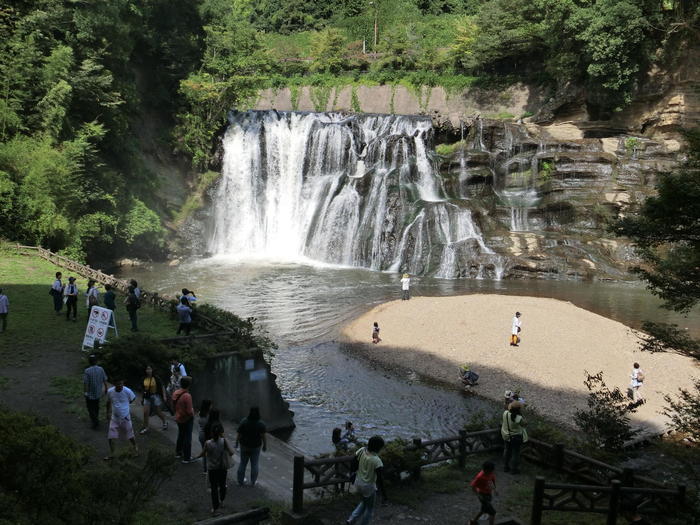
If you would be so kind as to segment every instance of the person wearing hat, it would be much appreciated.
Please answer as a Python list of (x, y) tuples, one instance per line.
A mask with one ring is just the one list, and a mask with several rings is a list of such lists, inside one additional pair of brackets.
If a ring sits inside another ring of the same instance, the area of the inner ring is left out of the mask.
[(520, 318), (521, 314), (520, 312), (516, 312), (513, 318), (512, 323), (512, 331), (511, 335), (510, 346), (519, 346), (519, 334), (521, 330), (521, 323)]
[(73, 313), (73, 321), (76, 322), (77, 310), (78, 292), (78, 288), (75, 283), (76, 279), (75, 277), (69, 277), (69, 283), (65, 287), (63, 293), (65, 300), (66, 308), (66, 320), (68, 321), (70, 316), (71, 310)]
[(402, 279), (401, 278), (402, 290), (402, 300), (409, 300), (410, 298), (409, 292), (410, 284), (410, 277), (408, 273), (404, 273)]
[(519, 466), (520, 450), (523, 443), (527, 442), (528, 436), (525, 428), (527, 424), (521, 413), (523, 405), (519, 401), (515, 401), (509, 404), (508, 409), (503, 412), (502, 419), (501, 434), (504, 441), (504, 471), (519, 474)]

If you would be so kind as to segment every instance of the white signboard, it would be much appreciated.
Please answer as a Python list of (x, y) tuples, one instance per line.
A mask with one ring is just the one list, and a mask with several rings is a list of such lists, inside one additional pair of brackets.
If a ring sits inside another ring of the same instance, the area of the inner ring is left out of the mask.
[(117, 335), (116, 323), (112, 311), (106, 308), (97, 306), (93, 306), (91, 310), (82, 345), (83, 349), (92, 349), (96, 340), (101, 343), (105, 342), (107, 334), (109, 328), (113, 328)]

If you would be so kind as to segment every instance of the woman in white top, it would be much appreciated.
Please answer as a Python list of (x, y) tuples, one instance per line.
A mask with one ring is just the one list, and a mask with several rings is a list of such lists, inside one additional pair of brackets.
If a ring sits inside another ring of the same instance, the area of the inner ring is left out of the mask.
[(88, 310), (88, 317), (90, 313), (93, 306), (97, 306), (99, 303), (99, 293), (96, 287), (96, 282), (93, 280), (88, 280), (88, 287), (86, 293), (86, 307)]
[(517, 311), (513, 318), (512, 323), (512, 329), (510, 345), (517, 347), (519, 342), (519, 333), (521, 330), (521, 323), (520, 319), (521, 313)]
[(400, 281), (402, 285), (402, 300), (409, 300), (410, 298), (409, 292), (410, 284), (410, 277), (408, 273), (405, 273)]
[(643, 384), (644, 378), (644, 374), (640, 367), (639, 363), (635, 362), (633, 365), (633, 370), (631, 374), (631, 380), (630, 387), (632, 394), (632, 398), (634, 403), (644, 403), (644, 398), (640, 393), (640, 389)]

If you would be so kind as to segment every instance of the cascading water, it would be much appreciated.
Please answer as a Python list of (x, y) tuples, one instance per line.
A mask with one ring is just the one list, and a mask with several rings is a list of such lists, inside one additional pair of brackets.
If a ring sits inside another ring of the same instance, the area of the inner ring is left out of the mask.
[(458, 200), (448, 201), (432, 156), (432, 125), (429, 118), (388, 115), (356, 115), (263, 111), (233, 112), (224, 139), (223, 175), (214, 201), (213, 228), (209, 243), (209, 252), (243, 259), (312, 260), (328, 263), (451, 278), (470, 275), (501, 276), (503, 264), (486, 245), (466, 203)]

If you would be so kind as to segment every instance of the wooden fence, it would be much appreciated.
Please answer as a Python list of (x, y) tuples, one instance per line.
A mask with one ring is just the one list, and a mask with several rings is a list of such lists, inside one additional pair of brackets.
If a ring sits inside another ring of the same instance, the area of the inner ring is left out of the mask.
[[(104, 285), (108, 284), (122, 293), (128, 293), (129, 281), (118, 278), (110, 274), (105, 274), (101, 270), (92, 268), (50, 251), (41, 247), (27, 246), (16, 244), (15, 247), (18, 254), (39, 256), (55, 265), (72, 271), (86, 278), (91, 279)], [(177, 299), (166, 295), (141, 290), (141, 301), (154, 307), (173, 313), (177, 304)], [(196, 316), (197, 325), (205, 331), (219, 333), (232, 331), (232, 327), (219, 322), (197, 311)], [(181, 338), (175, 338), (182, 344), (196, 336)]]
[(543, 511), (557, 511), (591, 513), (606, 514), (606, 525), (615, 525), (621, 508), (629, 502), (641, 511), (656, 513), (668, 512), (679, 505), (684, 505), (686, 488), (681, 485), (674, 489), (662, 488), (649, 488), (626, 486), (622, 481), (615, 479), (608, 486), (594, 485), (578, 485), (554, 483), (547, 483), (543, 477), (537, 476), (535, 483), (531, 520), (531, 525), (541, 525)]
[[(652, 479), (638, 475), (631, 469), (624, 469), (607, 464), (565, 448), (562, 444), (551, 444), (531, 438), (522, 449), (522, 457), (527, 460), (555, 470), (592, 484), (599, 489), (609, 487), (613, 481), (618, 480), (626, 487), (634, 487), (639, 493), (663, 497), (685, 492), (683, 486), (671, 491), (664, 484)], [(458, 436), (429, 440), (414, 439), (412, 443), (405, 448), (406, 452), (419, 451), (420, 455), (419, 469), (411, 473), (414, 479), (420, 477), (420, 467), (455, 459), (461, 467), (465, 466), (467, 455), (502, 450), (503, 444), (499, 428), (473, 432), (460, 431)], [(325, 487), (333, 487), (337, 490), (343, 490), (346, 484), (350, 483), (352, 456), (344, 456), (315, 459), (308, 459), (303, 456), (294, 456), (292, 510), (300, 514), (303, 510), (303, 490)], [(577, 510), (585, 512), (585, 505)], [(553, 510), (544, 505), (542, 510)]]
[[(468, 433), (461, 430), (457, 436), (423, 441), (417, 438), (404, 449), (408, 452), (418, 451), (420, 455), (420, 467), (449, 460), (457, 460), (460, 466), (465, 466), (467, 455), (478, 453), (499, 450), (503, 447), (499, 429), (490, 429), (481, 431)], [(346, 483), (350, 483), (351, 467), (353, 456), (344, 456), (315, 459), (308, 459), (303, 456), (295, 456), (293, 474), (293, 511), (300, 514), (303, 510), (303, 491), (307, 489), (319, 488), (324, 486), (343, 487)], [(412, 473), (417, 478), (420, 474), (420, 468)]]

